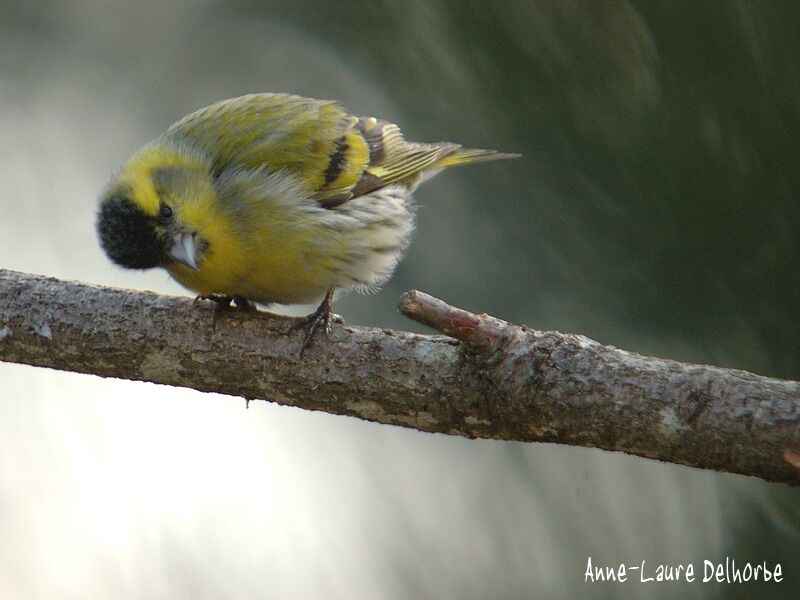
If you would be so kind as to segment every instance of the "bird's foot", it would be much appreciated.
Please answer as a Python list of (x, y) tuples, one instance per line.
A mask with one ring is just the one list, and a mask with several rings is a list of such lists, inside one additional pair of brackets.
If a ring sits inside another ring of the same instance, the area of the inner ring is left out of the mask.
[(299, 356), (302, 359), (305, 352), (312, 340), (317, 330), (321, 328), (323, 334), (327, 339), (331, 333), (331, 322), (344, 322), (341, 316), (331, 313), (331, 306), (334, 292), (334, 288), (330, 288), (322, 301), (316, 310), (312, 313), (304, 317), (298, 318), (292, 325), (290, 330), (295, 331), (299, 329), (305, 329), (305, 332)]
[(234, 307), (238, 310), (248, 312), (257, 312), (258, 310), (255, 304), (251, 302), (245, 298), (240, 296), (233, 296), (232, 301)]
[(229, 307), (233, 297), (231, 296), (219, 294), (209, 294), (207, 295), (199, 295), (195, 297), (193, 301), (193, 305), (197, 305), (201, 300), (207, 300), (212, 301), (216, 304), (216, 308), (220, 309), (224, 309)]
[(201, 300), (209, 300), (215, 303), (215, 306), (212, 318), (212, 329), (216, 329), (216, 324), (219, 317), (223, 312), (233, 309), (242, 311), (253, 312), (257, 311), (256, 306), (241, 296), (233, 296), (221, 294), (210, 294), (208, 295), (199, 295), (194, 299), (193, 304), (195, 305)]

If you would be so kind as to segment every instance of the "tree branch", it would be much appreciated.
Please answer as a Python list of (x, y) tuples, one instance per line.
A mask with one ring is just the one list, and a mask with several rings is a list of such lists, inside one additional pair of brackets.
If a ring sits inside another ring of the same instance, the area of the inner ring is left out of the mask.
[(473, 437), (561, 443), (600, 448), (704, 468), (738, 473), (794, 484), (800, 484), (800, 383), (758, 376), (747, 372), (646, 357), (602, 345), (582, 336), (529, 330), (486, 315), (474, 315), (414, 290), (402, 296), (401, 312), (444, 333), (449, 337), (336, 325), (330, 339), (315, 339), (301, 362), (298, 356), (303, 332), (290, 332), (291, 318), (261, 312), (227, 311), (215, 318), (214, 303), (128, 290), (101, 287), (0, 270), (0, 360), (223, 393), (435, 432)]

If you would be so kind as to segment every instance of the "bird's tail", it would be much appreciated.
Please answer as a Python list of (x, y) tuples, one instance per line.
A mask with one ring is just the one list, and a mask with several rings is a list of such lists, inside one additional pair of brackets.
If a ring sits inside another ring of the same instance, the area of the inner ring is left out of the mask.
[(504, 159), (517, 158), (522, 155), (514, 153), (505, 153), (492, 150), (464, 148), (459, 147), (436, 162), (434, 168), (441, 168), (466, 164)]

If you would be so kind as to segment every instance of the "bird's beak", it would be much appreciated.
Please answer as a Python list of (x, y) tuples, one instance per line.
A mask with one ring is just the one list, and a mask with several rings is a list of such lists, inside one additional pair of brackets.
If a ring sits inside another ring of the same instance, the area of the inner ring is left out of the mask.
[(186, 266), (195, 270), (199, 270), (196, 260), (196, 249), (194, 235), (193, 233), (185, 232), (176, 237), (169, 253), (174, 260)]

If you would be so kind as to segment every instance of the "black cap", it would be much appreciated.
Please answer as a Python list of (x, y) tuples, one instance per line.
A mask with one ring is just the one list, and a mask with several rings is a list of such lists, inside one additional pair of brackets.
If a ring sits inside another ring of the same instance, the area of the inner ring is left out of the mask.
[(163, 264), (165, 256), (163, 245), (158, 236), (155, 228), (156, 218), (147, 215), (128, 198), (123, 195), (114, 195), (102, 201), (97, 219), (96, 228), (101, 246), (112, 261), (123, 267), (133, 269), (149, 269)]

